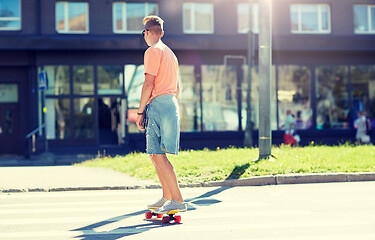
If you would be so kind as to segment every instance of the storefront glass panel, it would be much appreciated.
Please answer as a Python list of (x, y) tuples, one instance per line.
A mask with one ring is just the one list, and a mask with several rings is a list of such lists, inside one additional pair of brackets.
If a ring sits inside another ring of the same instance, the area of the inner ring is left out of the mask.
[(70, 110), (70, 99), (66, 98), (46, 98), (46, 106), (47, 110), (46, 115), (46, 125), (47, 139), (66, 139), (70, 137), (70, 116), (69, 118)]
[[(253, 125), (253, 129), (259, 129), (259, 77), (258, 66), (254, 66), (252, 69), (251, 92), (251, 121)], [(270, 105), (271, 113), (271, 130), (277, 130), (278, 126), (277, 125), (277, 108), (276, 101), (277, 103), (276, 96), (276, 67), (272, 65), (271, 76), (271, 107)], [(244, 81), (241, 85), (242, 93), (242, 127), (244, 131), (246, 129), (247, 117), (247, 97), (248, 75), (248, 67), (244, 65)]]
[(101, 95), (112, 95), (122, 94), (123, 92), (123, 71), (121, 66), (98, 66), (97, 68), (98, 84), (98, 94)]
[(125, 89), (128, 101), (127, 121), (128, 131), (130, 133), (136, 133), (141, 132), (137, 128), (136, 124), (137, 114), (138, 109), (140, 101), (141, 94), (144, 81), (144, 65), (136, 65), (128, 64), (130, 65), (125, 65), (124, 69), (125, 83)]
[(284, 122), (286, 118), (286, 111), (290, 110), (295, 117), (296, 123), (296, 130), (307, 129), (311, 128), (312, 124), (312, 111), (311, 107), (310, 86), (310, 78), (311, 74), (309, 68), (304, 66), (288, 65), (279, 65), (278, 68), (278, 94), (279, 128), (283, 129)]
[(74, 133), (74, 137), (77, 138), (93, 139), (95, 136), (95, 120), (94, 116), (95, 110), (95, 105), (94, 98), (76, 98), (73, 100), (74, 112), (74, 124), (73, 128)]
[(200, 115), (201, 117), (200, 108), (200, 88), (199, 84), (196, 80), (195, 75), (194, 66), (188, 65), (179, 65), (179, 75), (180, 91), (178, 100), (180, 109), (181, 119), (181, 132), (189, 132), (200, 131)]
[(61, 65), (55, 65), (51, 66), (45, 66), (43, 67), (44, 71), (46, 71), (48, 78), (48, 87), (46, 90), (46, 94), (51, 95), (65, 95), (70, 94), (70, 83), (69, 70), (69, 66)]
[(352, 91), (353, 107), (352, 118), (354, 121), (357, 117), (357, 111), (361, 111), (365, 113), (371, 120), (373, 125), (375, 126), (375, 65), (370, 65), (366, 66), (351, 66), (351, 85)]
[(317, 112), (317, 129), (345, 129), (349, 128), (350, 115), (349, 108), (348, 81), (348, 68), (345, 66), (322, 66), (316, 68), (317, 85), (316, 89), (317, 97), (317, 106), (316, 104)]
[(122, 129), (124, 125), (123, 123), (122, 108), (122, 103), (121, 98), (113, 97), (106, 97), (104, 98), (98, 98), (98, 117), (99, 139), (99, 144), (107, 144), (120, 145), (122, 141)]
[(238, 131), (239, 124), (238, 121), (238, 113), (237, 96), (236, 92), (237, 88), (237, 79), (235, 67), (220, 65), (202, 65), (202, 85), (203, 123), (203, 131)]
[(93, 71), (93, 66), (85, 66), (81, 65), (83, 66), (73, 66), (73, 82), (74, 94), (77, 95), (89, 95), (94, 94), (94, 86)]

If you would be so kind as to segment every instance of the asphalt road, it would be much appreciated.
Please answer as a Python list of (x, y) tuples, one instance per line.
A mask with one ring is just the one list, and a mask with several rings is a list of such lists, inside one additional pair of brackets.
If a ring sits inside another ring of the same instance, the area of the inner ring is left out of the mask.
[(348, 183), (304, 184), (292, 185), (276, 185), (255, 187), (182, 188), (185, 199), (189, 204), (189, 211), (181, 214), (182, 224), (165, 224), (157, 220), (145, 220), (144, 215), (146, 205), (160, 197), (160, 189), (125, 190), (119, 191), (88, 191), (66, 192), (0, 193), (0, 240), (26, 239), (51, 240), (69, 239), (102, 240), (129, 239), (236, 239), (299, 240), (306, 239), (375, 240), (375, 182), (354, 182)]

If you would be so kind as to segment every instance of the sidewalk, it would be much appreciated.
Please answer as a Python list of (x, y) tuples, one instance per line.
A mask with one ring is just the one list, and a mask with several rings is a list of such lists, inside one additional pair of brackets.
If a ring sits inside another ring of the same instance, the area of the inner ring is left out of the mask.
[[(94, 190), (120, 190), (131, 189), (154, 188), (160, 188), (160, 184), (149, 180), (140, 180), (120, 172), (104, 168), (94, 168), (77, 166), (61, 165), (63, 163), (69, 163), (62, 160), (52, 162), (44, 160), (33, 161), (21, 159), (16, 159), (5, 161), (3, 158), (0, 164), (0, 193), (19, 192), (42, 192), (65, 191)], [(224, 186), (228, 187), (241, 186), (255, 186), (285, 184), (316, 183), (341, 182), (366, 181), (375, 181), (375, 172), (370, 172), (366, 173), (333, 173), (311, 174), (299, 174), (253, 177), (245, 179), (220, 181), (204, 183), (190, 184), (180, 184), (181, 187), (211, 187)], [(72, 163), (80, 161), (75, 159), (71, 159)]]

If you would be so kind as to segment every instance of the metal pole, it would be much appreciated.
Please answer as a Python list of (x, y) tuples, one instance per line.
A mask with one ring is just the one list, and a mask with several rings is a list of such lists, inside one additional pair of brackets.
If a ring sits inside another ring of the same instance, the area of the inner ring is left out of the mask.
[(252, 72), (253, 60), (252, 62), (253, 56), (253, 26), (252, 28), (253, 20), (253, 5), (252, 1), (254, 0), (249, 0), (248, 5), (249, 3), (249, 18), (248, 25), (249, 23), (248, 38), (248, 76), (247, 97), (247, 118), (245, 134), (244, 141), (244, 146), (247, 147), (252, 147), (253, 145), (252, 132), (253, 128), (251, 118), (251, 100)]
[(259, 21), (260, 25), (259, 32), (259, 159), (268, 159), (271, 155), (271, 145), (272, 141), (271, 136), (270, 115), (271, 79), (272, 53), (272, 23), (271, 19), (272, 7), (272, 0), (263, 0), (259, 2)]

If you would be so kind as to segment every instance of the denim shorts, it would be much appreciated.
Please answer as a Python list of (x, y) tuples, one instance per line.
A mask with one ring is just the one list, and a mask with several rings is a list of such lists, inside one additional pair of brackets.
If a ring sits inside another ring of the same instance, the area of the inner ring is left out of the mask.
[(146, 130), (146, 150), (147, 154), (164, 155), (167, 153), (177, 155), (179, 150), (180, 130), (180, 117), (178, 103), (175, 95), (159, 95), (151, 100), (148, 111), (148, 124)]

